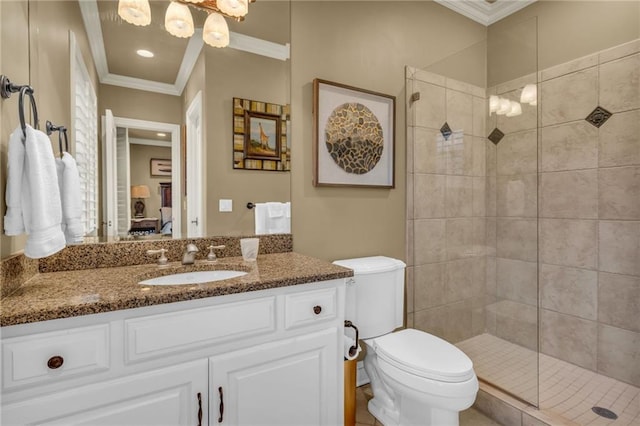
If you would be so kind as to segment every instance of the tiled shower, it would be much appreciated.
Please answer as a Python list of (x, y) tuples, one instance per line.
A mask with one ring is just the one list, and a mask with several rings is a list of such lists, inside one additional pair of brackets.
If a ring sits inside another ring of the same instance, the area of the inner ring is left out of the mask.
[[(487, 89), (428, 70), (408, 67), (406, 73), (407, 113), (407, 194), (408, 324), (457, 343), (472, 359), (480, 379), (541, 410), (584, 425), (601, 419), (591, 408), (601, 405), (619, 418), (613, 424), (640, 423), (640, 39), (580, 59), (513, 78)], [(489, 112), (490, 95), (518, 102), (526, 84), (537, 86), (537, 106), (521, 102), (522, 114), (510, 117)]]

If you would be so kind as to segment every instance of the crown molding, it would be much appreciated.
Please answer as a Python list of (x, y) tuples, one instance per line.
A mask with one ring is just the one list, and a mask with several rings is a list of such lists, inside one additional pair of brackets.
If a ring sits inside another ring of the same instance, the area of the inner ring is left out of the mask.
[(288, 60), (290, 56), (290, 46), (288, 43), (284, 45), (268, 41), (234, 32), (230, 32), (229, 47), (234, 49), (256, 54), (284, 61)]
[[(174, 84), (160, 82), (109, 73), (98, 7), (96, 0), (80, 0), (79, 4), (85, 28), (89, 41), (91, 51), (100, 83), (176, 96), (181, 96), (201, 51), (204, 46), (201, 28), (196, 29), (194, 34), (190, 39), (186, 49)], [(284, 45), (237, 33), (230, 32), (230, 39), (229, 48), (231, 48), (285, 61), (290, 58), (290, 48), (289, 44)]]
[(164, 141), (148, 139), (134, 138), (129, 137), (131, 138), (128, 138), (129, 144), (132, 144), (148, 146), (155, 146), (162, 147), (171, 148), (173, 142), (169, 141)]
[(518, 11), (538, 0), (498, 0), (493, 3), (490, 3), (484, 0), (434, 0), (434, 1), (483, 25), (488, 26), (504, 18), (509, 15)]

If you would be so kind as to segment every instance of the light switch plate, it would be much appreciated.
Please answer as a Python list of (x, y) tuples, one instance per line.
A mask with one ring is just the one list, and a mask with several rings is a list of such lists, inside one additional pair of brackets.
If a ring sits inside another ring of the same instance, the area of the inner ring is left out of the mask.
[(233, 206), (232, 200), (230, 199), (220, 199), (219, 202), (219, 212), (232, 212)]

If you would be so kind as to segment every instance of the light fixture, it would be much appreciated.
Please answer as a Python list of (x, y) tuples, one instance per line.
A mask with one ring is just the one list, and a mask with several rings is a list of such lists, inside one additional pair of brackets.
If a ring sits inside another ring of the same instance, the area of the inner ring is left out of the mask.
[(533, 106), (537, 105), (537, 88), (536, 84), (527, 84), (523, 89), (521, 94), (520, 101), (522, 103), (526, 103)]
[(165, 18), (165, 29), (171, 34), (180, 38), (187, 38), (192, 36), (194, 32), (194, 26), (192, 17), (188, 7), (184, 4), (172, 1), (167, 8)]
[(154, 53), (148, 50), (144, 49), (140, 49), (135, 52), (140, 56), (146, 58), (152, 58), (154, 57)]
[(518, 116), (522, 114), (522, 109), (521, 104), (515, 101), (510, 101), (510, 111), (506, 113), (507, 118), (508, 117), (513, 117)]
[(134, 25), (141, 26), (145, 26), (150, 24), (151, 20), (150, 6), (148, 0), (119, 0), (118, 11), (119, 16), (126, 21)]
[(490, 114), (495, 112), (499, 109), (500, 103), (500, 99), (499, 97), (495, 95), (491, 95), (489, 99), (489, 110)]
[(248, 0), (218, 0), (217, 5), (221, 12), (232, 17), (244, 17), (248, 12)]
[(499, 115), (504, 115), (511, 111), (511, 101), (507, 99), (501, 98), (499, 100), (499, 106), (497, 111), (495, 112)]
[(165, 137), (166, 135), (166, 133), (158, 132), (157, 135), (159, 137)]
[[(184, 38), (192, 36), (194, 32), (193, 18), (189, 10), (189, 6), (208, 13), (203, 30), (203, 40), (208, 44), (215, 47), (226, 47), (229, 43), (229, 30), (224, 17), (238, 21), (242, 21), (248, 12), (248, 4), (256, 0), (173, 0), (168, 7), (165, 14), (165, 29), (174, 36)], [(149, 0), (119, 0), (118, 9), (119, 16), (126, 21), (135, 25), (149, 25), (151, 18)]]
[(144, 217), (145, 204), (142, 200), (150, 197), (150, 191), (148, 185), (137, 185), (131, 187), (131, 199), (137, 199), (134, 205), (135, 217), (138, 218)]
[(203, 30), (203, 38), (204, 42), (211, 46), (220, 48), (225, 47), (229, 44), (229, 35), (227, 23), (221, 15), (217, 13), (210, 13), (205, 22)]

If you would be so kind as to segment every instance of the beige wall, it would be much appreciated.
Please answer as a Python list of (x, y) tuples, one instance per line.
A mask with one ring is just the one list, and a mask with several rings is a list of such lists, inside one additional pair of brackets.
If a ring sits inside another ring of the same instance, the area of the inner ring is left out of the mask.
[[(559, 1), (541, 0), (510, 16), (490, 26), (488, 30), (489, 40), (493, 41), (490, 45), (496, 46), (495, 41), (501, 38), (495, 34), (509, 34), (509, 36), (527, 40), (528, 46), (521, 43), (512, 43), (506, 47), (502, 45), (489, 49), (489, 86), (522, 76), (526, 72), (515, 73), (514, 65), (518, 67), (522, 66), (518, 50), (524, 49), (529, 56), (531, 38), (519, 29), (520, 34), (514, 33), (514, 27), (527, 28), (532, 32), (536, 31), (534, 26), (528, 23), (523, 25), (523, 21), (537, 20), (538, 69), (543, 69), (569, 61), (628, 41), (640, 37), (640, 1)], [(525, 63), (531, 64), (528, 56)]]
[[(405, 123), (405, 64), (425, 68), (484, 40), (486, 28), (432, 2), (292, 2), (292, 227), (295, 251), (329, 260), (368, 255), (385, 255), (405, 259), (406, 138)], [(320, 78), (396, 96), (396, 112), (395, 189), (319, 188), (312, 187), (312, 80)]]
[[(147, 185), (150, 190), (150, 198), (145, 200), (145, 217), (153, 217), (160, 218), (159, 209), (161, 204), (160, 189), (160, 183), (171, 182), (171, 176), (159, 177), (151, 176), (150, 171), (150, 159), (171, 159), (171, 148), (165, 147), (151, 146), (135, 144), (130, 144), (130, 182), (132, 186), (137, 185)], [(132, 205), (132, 215), (134, 212)]]
[[(40, 121), (40, 128), (44, 129), (46, 120), (69, 127), (71, 119), (70, 94), (70, 73), (69, 30), (73, 31), (92, 80), (97, 88), (97, 78), (79, 8), (76, 2), (66, 1), (27, 2), (23, 1), (3, 1), (0, 6), (2, 10), (1, 34), (2, 44), (2, 73), (7, 74), (17, 84), (30, 84), (34, 88)], [(2, 200), (0, 204), (3, 217), (5, 210), (4, 198), (8, 136), (13, 128), (18, 125), (17, 108), (17, 94), (8, 99), (1, 101), (3, 127), (0, 136), (0, 186), (2, 190)], [(24, 249), (25, 236), (11, 237), (1, 236), (0, 258)], [(53, 135), (56, 141), (53, 145), (54, 151), (58, 151), (57, 137)]]
[[(289, 172), (243, 170), (233, 169), (233, 160), (232, 98), (236, 97), (285, 105), (288, 101), (289, 71), (289, 62), (268, 58), (230, 49), (206, 49), (206, 86), (205, 115), (207, 124), (205, 165), (206, 171), (206, 235), (253, 234), (255, 229), (253, 211), (246, 208), (247, 202), (290, 201), (290, 184), (291, 176)], [(219, 213), (218, 199), (233, 199), (233, 213)]]
[(168, 95), (110, 85), (100, 84), (98, 96), (98, 116), (104, 115), (105, 109), (110, 109), (116, 117), (130, 118), (135, 119), (178, 124), (182, 123), (182, 99), (178, 96)]
[[(1, 1), (0, 6), (0, 72), (9, 77), (15, 84), (29, 84), (30, 80), (29, 70), (28, 17), (27, 2), (13, 2)], [(4, 193), (6, 185), (8, 153), (8, 137), (19, 124), (18, 111), (18, 95), (14, 94), (10, 99), (0, 99), (0, 192), (2, 196), (0, 200), (0, 222), (3, 227), (6, 208)], [(10, 237), (4, 235), (4, 226), (0, 238), (0, 258), (3, 258), (23, 248), (26, 240), (24, 236)]]

